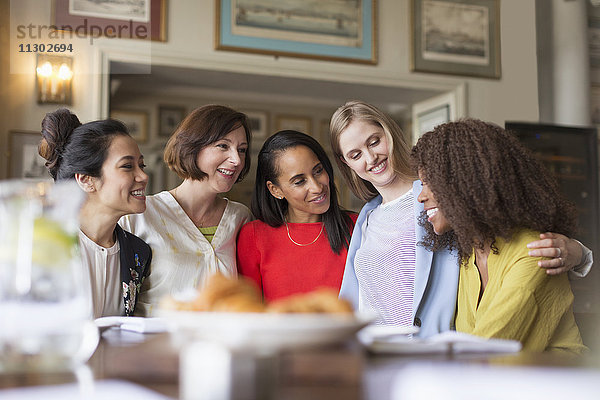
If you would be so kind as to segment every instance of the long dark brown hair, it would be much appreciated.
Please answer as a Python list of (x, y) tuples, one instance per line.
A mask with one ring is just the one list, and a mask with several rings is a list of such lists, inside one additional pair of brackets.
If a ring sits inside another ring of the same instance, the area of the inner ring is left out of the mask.
[(322, 219), (331, 249), (339, 255), (343, 248), (348, 248), (352, 231), (352, 221), (347, 212), (340, 207), (338, 200), (338, 194), (334, 179), (333, 167), (324, 149), (315, 139), (303, 133), (292, 130), (284, 130), (278, 132), (267, 139), (259, 152), (255, 186), (252, 197), (251, 208), (253, 215), (259, 220), (264, 222), (273, 227), (282, 226), (285, 222), (285, 215), (288, 209), (287, 199), (278, 199), (271, 195), (267, 187), (267, 181), (277, 182), (281, 172), (278, 168), (278, 161), (287, 149), (304, 146), (312, 151), (318, 158), (329, 177), (330, 199), (330, 208), (322, 215)]
[(420, 172), (434, 195), (440, 210), (449, 222), (453, 230), (450, 234), (439, 236), (434, 233), (431, 224), (421, 219), (428, 233), (423, 242), (428, 248), (436, 250), (442, 247), (457, 247), (461, 261), (468, 259), (474, 248), (483, 248), (484, 243), (494, 243), (495, 238), (500, 237), (509, 240), (517, 230), (526, 229), (542, 232), (549, 231), (572, 235), (576, 228), (576, 212), (574, 207), (560, 192), (556, 182), (531, 152), (518, 142), (516, 137), (499, 126), (474, 119), (467, 119), (440, 125), (420, 138), (411, 155), (414, 167)]

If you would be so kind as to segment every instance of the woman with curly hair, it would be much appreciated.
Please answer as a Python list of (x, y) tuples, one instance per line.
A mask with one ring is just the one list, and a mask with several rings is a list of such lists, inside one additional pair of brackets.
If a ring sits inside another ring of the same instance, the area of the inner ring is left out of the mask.
[[(410, 161), (410, 149), (404, 138), (401, 130), (393, 120), (372, 105), (358, 101), (351, 101), (342, 106), (333, 114), (330, 125), (330, 139), (336, 162), (354, 194), (367, 202), (359, 214), (351, 239), (340, 295), (351, 302), (356, 309), (374, 311), (380, 315), (379, 323), (390, 325), (414, 325), (420, 327), (419, 336), (425, 337), (453, 328), (458, 282), (458, 264), (456, 254), (445, 249), (433, 252), (417, 244), (427, 232), (416, 222), (424, 207), (415, 200), (421, 191), (421, 184), (415, 177)], [(576, 266), (582, 275), (586, 275), (591, 265), (591, 253), (579, 243), (560, 234), (544, 233), (541, 239), (528, 244), (532, 256), (554, 257), (539, 262), (539, 266), (547, 269), (548, 274), (562, 273)]]
[(516, 138), (498, 126), (478, 120), (467, 119), (440, 125), (422, 137), (412, 151), (412, 157), (423, 186), (417, 200), (424, 204), (425, 213), (422, 222), (428, 232), (424, 242), (429, 249), (453, 248), (457, 250), (460, 263), (456, 325), (457, 330), (485, 337), (519, 340), (527, 351), (564, 350), (581, 353), (584, 349), (572, 311), (573, 297), (567, 275), (550, 276), (535, 266), (539, 258), (529, 257), (526, 245), (539, 237), (540, 232), (552, 231), (571, 236), (576, 226), (576, 214), (574, 206), (563, 197), (553, 179), (531, 153), (520, 144)]

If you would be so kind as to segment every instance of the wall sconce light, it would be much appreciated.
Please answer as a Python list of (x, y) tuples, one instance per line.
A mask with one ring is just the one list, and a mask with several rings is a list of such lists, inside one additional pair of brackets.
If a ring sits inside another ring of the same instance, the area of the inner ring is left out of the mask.
[(37, 57), (36, 67), (38, 102), (39, 104), (48, 103), (71, 104), (72, 100), (72, 81), (73, 73), (72, 66), (73, 58), (66, 56), (50, 56), (43, 54), (38, 54)]

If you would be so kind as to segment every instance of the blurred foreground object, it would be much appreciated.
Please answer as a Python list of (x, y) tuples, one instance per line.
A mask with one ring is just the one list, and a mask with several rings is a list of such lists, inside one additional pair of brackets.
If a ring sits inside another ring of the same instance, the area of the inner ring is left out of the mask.
[(98, 341), (97, 329), (91, 320), (90, 301), (83, 277), (77, 237), (79, 228), (78, 217), (84, 195), (75, 182), (62, 183), (42, 182), (6, 181), (0, 183), (0, 327), (0, 371), (39, 370), (58, 370), (72, 367), (87, 360), (94, 351)]
[(205, 286), (200, 290), (196, 296), (186, 301), (177, 300), (171, 297), (166, 298), (161, 304), (161, 308), (168, 310), (194, 311), (233, 312), (262, 312), (285, 313), (341, 313), (350, 314), (354, 311), (346, 300), (339, 299), (337, 293), (333, 290), (325, 288), (306, 293), (298, 294), (266, 304), (262, 300), (260, 292), (252, 282), (244, 277), (234, 278), (228, 278), (219, 272), (209, 278)]

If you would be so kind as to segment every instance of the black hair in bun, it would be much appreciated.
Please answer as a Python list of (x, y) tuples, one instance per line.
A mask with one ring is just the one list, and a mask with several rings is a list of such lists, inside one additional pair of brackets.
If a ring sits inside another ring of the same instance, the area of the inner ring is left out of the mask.
[(64, 148), (73, 130), (81, 125), (81, 123), (75, 114), (71, 113), (68, 109), (63, 108), (46, 115), (42, 122), (42, 129), (41, 133), (43, 138), (38, 147), (38, 151), (41, 156), (47, 160), (45, 164), (51, 176), (56, 180), (58, 171)]
[(88, 175), (100, 178), (102, 166), (106, 158), (112, 139), (117, 135), (130, 135), (125, 125), (119, 121), (107, 119), (90, 122), (82, 125), (77, 116), (67, 109), (63, 108), (46, 115), (42, 122), (42, 139), (38, 147), (39, 154), (47, 160), (45, 164), (51, 176), (55, 180), (73, 179), (76, 173)]

